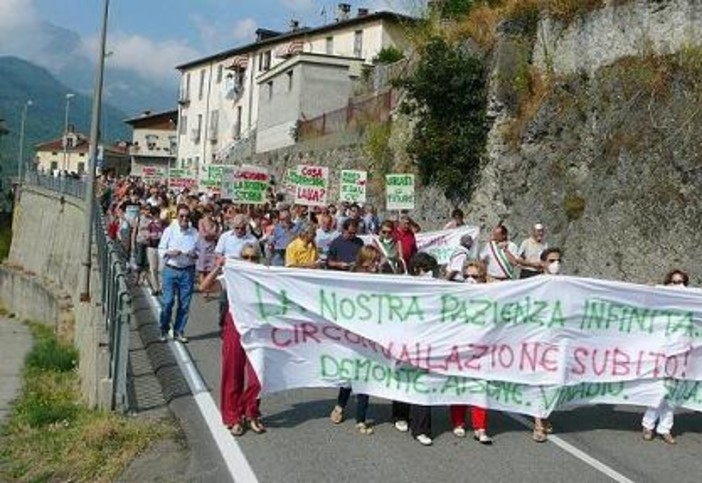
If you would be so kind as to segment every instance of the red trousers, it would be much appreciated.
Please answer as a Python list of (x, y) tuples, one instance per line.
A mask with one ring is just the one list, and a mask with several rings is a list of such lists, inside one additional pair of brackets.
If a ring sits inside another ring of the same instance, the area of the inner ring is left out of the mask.
[(251, 419), (260, 417), (259, 398), (261, 387), (259, 380), (248, 359), (240, 341), (240, 335), (235, 326), (231, 313), (227, 311), (222, 329), (222, 355), (221, 378), (221, 410), (223, 423), (228, 427), (241, 422), (244, 416)]
[[(465, 427), (465, 417), (468, 406), (462, 405), (450, 405), (450, 415), (451, 423), (453, 428), (459, 427)], [(487, 410), (482, 408), (472, 406), (470, 407), (471, 413), (471, 419), (473, 430), (486, 429), (487, 419)]]

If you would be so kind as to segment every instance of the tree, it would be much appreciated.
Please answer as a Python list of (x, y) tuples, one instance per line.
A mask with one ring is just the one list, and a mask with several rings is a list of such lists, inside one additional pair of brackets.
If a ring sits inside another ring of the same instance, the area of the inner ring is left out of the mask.
[(435, 37), (423, 47), (421, 59), (415, 72), (400, 84), (407, 90), (408, 98), (403, 107), (404, 112), (416, 120), (413, 136), (408, 146), (408, 152), (415, 161), (422, 184), (434, 183), (442, 188), (447, 198), (455, 203), (470, 196), (476, 183), (487, 137), (488, 127), (486, 119), (486, 80), (484, 63), (481, 58), (471, 53), (460, 44), (453, 45), (441, 38)]

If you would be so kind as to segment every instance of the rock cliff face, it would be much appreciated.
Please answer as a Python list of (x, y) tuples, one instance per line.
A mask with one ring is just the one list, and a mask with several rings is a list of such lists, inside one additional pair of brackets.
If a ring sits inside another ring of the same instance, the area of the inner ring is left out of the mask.
[[(471, 221), (489, 226), (502, 219), (519, 240), (527, 235), (530, 224), (539, 221), (547, 225), (550, 245), (563, 247), (568, 273), (646, 283), (659, 282), (666, 271), (676, 266), (690, 272), (694, 285), (702, 283), (702, 238), (698, 232), (702, 224), (702, 144), (698, 133), (702, 132), (702, 3), (694, 0), (663, 0), (612, 5), (579, 19), (567, 26), (542, 18), (534, 36), (504, 24), (493, 57), (493, 72), (490, 83), (490, 113), (494, 120), (488, 143), (487, 161), (479, 188), (466, 207)], [(530, 76), (529, 88), (515, 81), (517, 73)]]

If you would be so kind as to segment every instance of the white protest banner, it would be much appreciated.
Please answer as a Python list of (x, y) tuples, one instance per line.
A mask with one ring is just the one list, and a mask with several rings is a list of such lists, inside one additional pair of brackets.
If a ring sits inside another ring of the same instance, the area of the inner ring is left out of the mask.
[(340, 181), (339, 202), (359, 203), (366, 203), (367, 171), (355, 170), (341, 170)]
[(267, 192), (270, 185), (270, 176), (266, 168), (245, 165), (225, 174), (222, 186), (221, 198), (230, 199), (235, 203), (256, 204), (264, 204), (267, 200)]
[(171, 168), (168, 174), (168, 184), (169, 188), (190, 189), (196, 188), (198, 181), (193, 172), (189, 169)]
[(415, 179), (413, 174), (386, 174), (386, 210), (411, 210), (415, 208)]
[(167, 180), (168, 176), (168, 172), (167, 167), (163, 166), (142, 166), (140, 176), (144, 182), (144, 183), (149, 184), (160, 183)]
[[(478, 245), (477, 240), (480, 233), (479, 227), (466, 225), (461, 227), (447, 230), (427, 232), (420, 232), (415, 235), (418, 251), (427, 253), (435, 257), (440, 265), (448, 264), (451, 257), (460, 246), (460, 241), (463, 236), (467, 234), (473, 238), (474, 242), (473, 246), (470, 251), (470, 256), (477, 259), (478, 249)], [(366, 245), (373, 244), (381, 246), (373, 241), (378, 238), (377, 235), (359, 235)]]
[(408, 277), (262, 267), (229, 261), (224, 270), (230, 305), (245, 348), (266, 392), (306, 387), (332, 387), (348, 384), (357, 392), (402, 401), (432, 405), (461, 403), (540, 416), (570, 405), (604, 403), (655, 406), (666, 396), (672, 405), (702, 411), (702, 291), (641, 286), (633, 284), (568, 277), (542, 276), (520, 281), (471, 285)]
[(295, 189), (294, 203), (309, 206), (323, 206), (327, 205), (328, 184), (329, 168), (321, 166), (308, 166), (298, 166), (294, 172), (290, 173)]

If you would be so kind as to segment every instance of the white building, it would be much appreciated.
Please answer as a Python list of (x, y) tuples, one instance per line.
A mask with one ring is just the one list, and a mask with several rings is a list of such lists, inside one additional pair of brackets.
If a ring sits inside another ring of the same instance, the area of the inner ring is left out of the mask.
[(177, 126), (178, 110), (174, 110), (158, 113), (144, 112), (142, 116), (124, 121), (133, 128), (133, 139), (129, 151), (131, 158), (131, 174), (140, 175), (142, 166), (168, 168), (175, 164), (177, 149), (178, 136)]
[[(293, 88), (295, 84), (295, 66), (298, 70), (301, 64), (320, 66), (325, 57), (330, 69), (338, 73), (341, 63), (347, 77), (359, 76), (361, 69), (355, 65), (370, 64), (372, 60), (383, 48), (394, 47), (404, 50), (407, 44), (404, 32), (407, 25), (414, 22), (412, 18), (390, 12), (369, 13), (366, 9), (359, 9), (358, 15), (351, 17), (348, 5), (341, 5), (338, 21), (316, 28), (299, 28), (293, 21), (289, 32), (282, 33), (259, 29), (256, 42), (177, 66), (181, 73), (181, 82), (179, 98), (178, 165), (182, 167), (198, 168), (203, 164), (217, 163), (233, 153), (253, 154), (262, 150), (257, 148), (257, 130), (259, 126), (260, 89), (264, 89), (274, 93), (280, 89)], [(289, 144), (293, 142), (289, 135), (290, 123), (289, 118), (284, 125), (273, 125), (269, 122), (267, 132), (261, 140), (263, 149), (272, 149), (285, 144), (282, 137), (287, 135)], [(298, 60), (288, 62), (291, 74), (286, 70), (279, 72), (277, 67), (297, 55)], [(320, 102), (319, 108), (334, 109), (345, 105), (339, 104)], [(303, 112), (309, 118), (318, 112)], [(290, 87), (275, 85), (285, 81)], [(309, 90), (310, 86), (305, 84), (300, 87)], [(273, 69), (275, 76), (268, 75)], [(345, 100), (349, 93), (344, 92)]]

